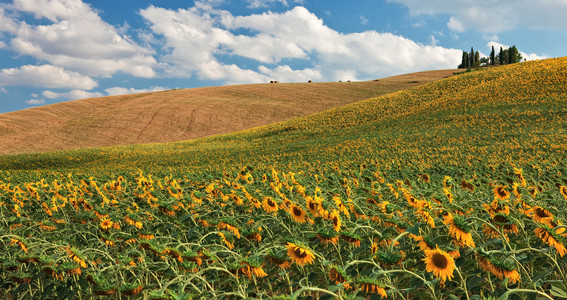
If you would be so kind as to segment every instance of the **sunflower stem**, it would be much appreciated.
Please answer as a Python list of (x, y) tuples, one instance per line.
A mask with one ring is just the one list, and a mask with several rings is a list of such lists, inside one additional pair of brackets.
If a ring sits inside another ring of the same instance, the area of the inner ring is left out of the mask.
[(468, 300), (471, 298), (469, 298), (467, 286), (466, 281), (462, 276), (462, 275), (458, 267), (455, 267), (455, 271), (456, 270), (459, 277), (461, 281), (461, 284), (466, 296), (466, 299)]
[(507, 299), (508, 296), (512, 294), (521, 293), (535, 293), (539, 295), (544, 296), (545, 298), (553, 300), (553, 298), (548, 295), (547, 294), (536, 290), (524, 289), (510, 289), (499, 298), (503, 299)]

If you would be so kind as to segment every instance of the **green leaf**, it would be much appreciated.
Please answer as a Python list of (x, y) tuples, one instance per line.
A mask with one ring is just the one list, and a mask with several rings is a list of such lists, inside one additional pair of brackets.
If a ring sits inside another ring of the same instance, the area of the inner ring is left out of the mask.
[(567, 289), (564, 284), (560, 283), (554, 283), (556, 284), (552, 284), (551, 293), (552, 296), (557, 297), (563, 298), (567, 298), (567, 293), (565, 290)]

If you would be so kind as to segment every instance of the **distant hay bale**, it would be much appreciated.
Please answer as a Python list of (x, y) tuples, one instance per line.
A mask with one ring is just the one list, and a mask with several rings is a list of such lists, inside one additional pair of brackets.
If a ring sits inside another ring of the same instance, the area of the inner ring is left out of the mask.
[(312, 80), (308, 80), (308, 83), (312, 83)]
[(275, 82), (273, 80), (269, 82), (271, 83), (271, 84)]
[(274, 83), (279, 83), (279, 81), (274, 81)]

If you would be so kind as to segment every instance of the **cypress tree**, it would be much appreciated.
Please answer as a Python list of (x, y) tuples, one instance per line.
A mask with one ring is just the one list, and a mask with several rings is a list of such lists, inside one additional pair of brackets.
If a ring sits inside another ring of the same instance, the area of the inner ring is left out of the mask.
[(474, 62), (475, 67), (481, 66), (480, 65), (480, 55), (479, 51), (476, 51), (475, 56), (475, 64)]
[(475, 58), (475, 54), (473, 48), (474, 47), (471, 47), (471, 51), (469, 55), (470, 67), (473, 67), (475, 62), (474, 59)]
[(492, 46), (492, 50), (490, 54), (490, 63), (491, 65), (495, 65), (495, 51), (494, 46)]
[(504, 53), (502, 47), (500, 47), (499, 58), (499, 64), (502, 65), (504, 64)]

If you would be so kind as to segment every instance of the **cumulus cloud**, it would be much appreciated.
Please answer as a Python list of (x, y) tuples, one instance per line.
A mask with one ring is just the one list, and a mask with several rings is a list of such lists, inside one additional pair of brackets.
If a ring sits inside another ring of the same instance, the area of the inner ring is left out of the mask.
[(25, 86), (34, 87), (57, 88), (73, 88), (89, 90), (98, 86), (98, 83), (90, 77), (84, 76), (76, 72), (69, 71), (62, 68), (50, 65), (42, 65), (38, 66), (32, 65), (25, 65), (18, 68), (9, 68), (0, 70), (0, 86)]
[(157, 86), (147, 89), (138, 89), (132, 88), (118, 87), (114, 87), (105, 89), (106, 94), (109, 96), (122, 95), (140, 93), (155, 92), (159, 91), (168, 90), (168, 88)]
[(67, 99), (71, 100), (98, 97), (104, 96), (102, 93), (98, 92), (91, 92), (83, 90), (77, 89), (76, 89), (66, 92), (55, 92), (47, 90), (46, 90), (42, 92), (42, 96), (49, 99)]
[[(245, 0), (248, 4), (247, 8), (264, 8), (272, 5), (276, 3), (280, 3), (286, 6), (288, 6), (288, 2), (285, 0)], [(300, 5), (304, 4), (304, 0), (294, 0), (293, 2)]]
[(415, 15), (427, 14), (431, 15), (438, 14), (450, 14), (451, 18), (447, 25), (450, 29), (457, 31), (462, 30), (477, 30), (485, 32), (497, 33), (521, 27), (533, 29), (565, 29), (565, 23), (564, 19), (567, 14), (567, 1), (561, 0), (556, 1), (544, 0), (515, 0), (481, 1), (459, 0), (437, 0), (433, 1), (413, 0), (389, 0), (388, 1), (403, 4), (409, 8), (410, 14)]
[[(324, 21), (303, 7), (297, 7), (281, 13), (268, 12), (244, 16), (233, 16), (230, 12), (217, 9), (197, 1), (195, 6), (186, 10), (180, 9), (176, 11), (152, 6), (139, 12), (148, 21), (155, 35), (163, 38), (166, 54), (161, 60), (169, 64), (168, 69), (172, 74), (189, 76), (196, 75), (201, 79), (223, 80), (230, 83), (261, 82), (272, 79), (277, 80), (301, 81), (308, 80), (369, 79), (407, 72), (430, 69), (452, 68), (459, 64), (461, 56), (460, 50), (418, 44), (408, 39), (391, 34), (368, 31), (358, 33), (342, 34), (325, 25)], [(220, 54), (244, 57), (255, 61), (260, 65), (256, 70), (235, 65), (225, 65), (216, 58)], [(294, 70), (286, 64), (278, 66), (284, 60), (297, 60), (313, 65), (301, 70)], [(247, 34), (238, 34), (242, 30)]]
[(40, 105), (45, 104), (45, 100), (43, 99), (31, 99), (24, 102), (31, 105)]
[(139, 46), (127, 36), (119, 34), (117, 29), (102, 20), (94, 9), (80, 0), (15, 0), (10, 7), (15, 11), (33, 14), (43, 25), (28, 24), (24, 22), (17, 23), (2, 11), (0, 13), (1, 24), (0, 29), (13, 35), (10, 44), (13, 50), (22, 55), (29, 55), (54, 65), (90, 76), (110, 76), (118, 71), (141, 77), (152, 77), (156, 75), (153, 69), (157, 62), (153, 56), (153, 50)]

